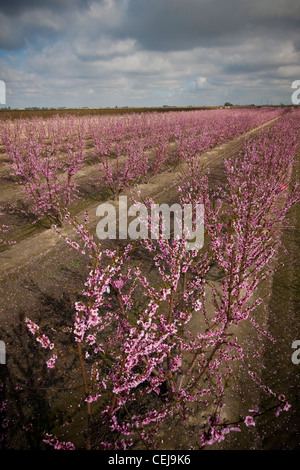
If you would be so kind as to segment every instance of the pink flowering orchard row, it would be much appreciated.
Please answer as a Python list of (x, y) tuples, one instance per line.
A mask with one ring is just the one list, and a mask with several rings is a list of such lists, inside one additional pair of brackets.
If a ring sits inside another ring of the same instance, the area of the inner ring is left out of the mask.
[(160, 113), (144, 113), (140, 115), (132, 115), (106, 118), (102, 119), (99, 129), (99, 120), (93, 120), (89, 123), (91, 136), (96, 149), (95, 156), (100, 159), (100, 180), (106, 184), (115, 195), (123, 189), (138, 182), (146, 176), (156, 174), (169, 167), (174, 168), (179, 162), (184, 161), (187, 155), (196, 152), (201, 153), (223, 142), (231, 139), (279, 115), (283, 111), (266, 109), (258, 110), (241, 109), (236, 111), (230, 110), (222, 110)]
[(114, 196), (125, 188), (136, 184), (148, 175), (156, 174), (168, 167), (172, 167), (195, 152), (203, 152), (214, 146), (231, 139), (266, 121), (270, 120), (281, 114), (282, 110), (265, 109), (252, 109), (199, 111), (160, 113), (149, 113), (109, 117), (102, 116), (94, 117), (88, 116), (79, 118), (71, 117), (57, 117), (46, 120), (39, 119), (2, 122), (0, 126), (1, 140), (6, 152), (9, 166), (24, 190), (31, 209), (37, 217), (48, 216), (55, 223), (60, 224), (63, 217), (64, 209), (70, 206), (76, 196), (76, 174), (90, 158), (86, 142), (93, 142), (92, 158), (97, 162), (92, 182), (110, 189)]
[(62, 218), (61, 207), (68, 207), (74, 198), (75, 185), (73, 178), (81, 166), (84, 160), (85, 136), (81, 124), (73, 118), (65, 120), (57, 118), (48, 121), (36, 120), (21, 120), (1, 124), (1, 139), (9, 160), (8, 164), (12, 170), (12, 175), (18, 177), (18, 182), (22, 184), (25, 191), (25, 195), (34, 213), (39, 217), (46, 215), (59, 224)]
[[(3, 223), (0, 227), (0, 248), (6, 246), (11, 245), (15, 243), (15, 241), (6, 240), (5, 237), (5, 235), (8, 231), (9, 233), (10, 228), (8, 225), (4, 224)], [(5, 238), (2, 238), (3, 237)]]
[[(187, 250), (184, 239), (139, 240), (127, 245), (125, 249), (108, 250), (92, 237), (85, 224), (78, 224), (68, 216), (67, 220), (77, 226), (79, 242), (65, 241), (90, 256), (90, 270), (83, 293), (84, 300), (76, 302), (73, 336), (78, 348), (88, 416), (90, 425), (87, 431), (87, 449), (126, 449), (133, 446), (148, 448), (164, 448), (164, 431), (179, 422), (184, 423), (193, 416), (199, 425), (190, 448), (201, 448), (222, 441), (231, 432), (241, 431), (242, 427), (223, 418), (226, 388), (234, 386), (234, 366), (236, 362), (246, 367), (250, 378), (274, 400), (275, 417), (290, 408), (287, 397), (262, 383), (258, 373), (252, 369), (251, 362), (237, 334), (239, 325), (247, 321), (267, 342), (273, 339), (262, 327), (256, 315), (258, 305), (264, 301), (257, 296), (259, 285), (273, 274), (272, 262), (278, 250), (281, 232), (288, 210), (300, 200), (298, 185), (291, 179), (299, 133), (299, 111), (282, 116), (272, 127), (264, 129), (254, 138), (246, 138), (240, 154), (225, 161), (226, 186), (213, 191), (208, 185), (208, 174), (204, 174), (195, 156), (188, 155), (188, 168), (177, 183), (180, 203), (205, 204), (205, 232), (208, 249), (199, 251)], [(216, 262), (223, 272), (218, 288), (205, 279), (212, 262)], [(153, 262), (153, 270), (144, 269), (143, 264), (137, 265), (134, 253), (137, 248), (148, 253)], [(244, 419), (246, 426), (254, 426), (256, 418), (264, 412), (254, 402)], [(92, 424), (95, 420), (98, 425), (109, 426), (111, 433), (104, 439), (94, 436)], [(27, 320), (30, 330), (43, 344), (39, 329)], [(209, 291), (213, 294), (212, 302), (207, 301)], [(154, 202), (148, 199), (142, 202), (149, 206)], [(97, 416), (92, 407), (97, 403)], [(51, 361), (50, 367), (55, 367), (55, 362)]]

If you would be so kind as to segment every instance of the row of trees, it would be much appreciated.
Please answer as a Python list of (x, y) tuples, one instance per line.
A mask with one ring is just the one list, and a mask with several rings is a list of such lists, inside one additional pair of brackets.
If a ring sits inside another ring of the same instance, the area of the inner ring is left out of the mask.
[(0, 136), (7, 158), (6, 163), (11, 171), (11, 175), (20, 186), (28, 205), (28, 210), (33, 212), (37, 218), (48, 217), (52, 223), (61, 224), (64, 208), (70, 207), (78, 195), (76, 179), (79, 170), (89, 163), (91, 158), (95, 165), (95, 171), (91, 182), (100, 189), (108, 188), (114, 197), (125, 188), (131, 187), (141, 181), (147, 181), (150, 176), (175, 167), (179, 163), (183, 162), (191, 154), (205, 151), (237, 136), (262, 123), (279, 115), (284, 111), (263, 109), (257, 110), (241, 109), (236, 111), (222, 110), (158, 113), (133, 114), (126, 116), (113, 116), (56, 117), (46, 120), (39, 119), (27, 120), (3, 121), (0, 125)]

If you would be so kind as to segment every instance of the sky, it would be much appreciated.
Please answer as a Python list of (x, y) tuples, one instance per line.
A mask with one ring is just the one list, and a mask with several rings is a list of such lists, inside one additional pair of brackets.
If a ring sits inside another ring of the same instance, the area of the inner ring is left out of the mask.
[(236, 105), (257, 104), (291, 104), (292, 82), (300, 79), (300, 0), (12, 0), (0, 1), (0, 78), (6, 85), (6, 106), (13, 108), (36, 107), (52, 107), (193, 106), (218, 106), (228, 102)]

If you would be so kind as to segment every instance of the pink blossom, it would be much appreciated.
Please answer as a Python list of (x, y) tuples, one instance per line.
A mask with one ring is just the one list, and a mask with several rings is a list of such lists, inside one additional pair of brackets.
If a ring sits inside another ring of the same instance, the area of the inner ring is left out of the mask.
[(251, 426), (255, 426), (255, 424), (254, 420), (252, 416), (248, 416), (244, 419), (246, 420), (244, 421), (247, 427)]

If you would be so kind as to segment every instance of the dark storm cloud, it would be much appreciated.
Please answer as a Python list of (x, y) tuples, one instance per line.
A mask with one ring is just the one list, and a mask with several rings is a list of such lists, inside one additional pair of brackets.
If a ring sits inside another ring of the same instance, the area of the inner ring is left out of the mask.
[[(2, 37), (2, 46), (12, 48), (14, 43), (20, 44), (22, 35), (28, 41), (31, 35), (37, 33), (48, 37), (52, 33), (64, 35), (75, 34), (79, 16), (88, 12), (91, 6), (102, 6), (108, 10), (110, 4), (115, 4), (120, 21), (115, 23), (106, 21), (107, 16), (102, 17), (101, 12), (97, 17), (89, 16), (89, 23), (84, 33), (89, 37), (104, 33), (115, 39), (134, 39), (141, 49), (157, 51), (169, 51), (188, 50), (197, 47), (222, 47), (233, 44), (239, 41), (249, 40), (257, 34), (264, 36), (290, 34), (298, 47), (299, 42), (300, 10), (298, 0), (262, 0), (254, 2), (239, 0), (120, 0), (114, 2), (107, 0), (32, 0), (26, 1), (18, 0), (0, 1), (0, 11), (6, 18), (8, 23), (18, 24), (14, 31), (17, 39), (10, 38), (11, 44)], [(47, 25), (46, 16), (57, 18), (57, 24)], [(33, 15), (30, 22), (30, 11)]]
[(35, 41), (36, 37), (47, 40), (64, 34), (70, 26), (68, 20), (74, 12), (81, 14), (89, 8), (89, 0), (31, 0), (27, 1), (19, 0), (0, 1), (0, 2), (0, 49), (9, 50), (19, 49)]
[(299, 40), (300, 16), (299, 0), (263, 0), (256, 2), (251, 1), (231, 0), (222, 1), (216, 0), (174, 0), (170, 1), (154, 0), (133, 0), (128, 2), (125, 20), (118, 34), (135, 37), (140, 45), (146, 49), (164, 51), (185, 50), (197, 47), (212, 47), (217, 46), (222, 47), (243, 40), (248, 39), (258, 34), (265, 36), (272, 35), (293, 34)]
[(7, 15), (11, 15), (15, 16), (21, 14), (22, 12), (34, 9), (62, 11), (72, 8), (83, 8), (88, 6), (90, 0), (24, 0), (0, 0), (0, 11)]
[(220, 2), (204, 0), (198, 1), (189, 0), (184, 2), (176, 0), (170, 3), (157, 0), (150, 2), (146, 0), (137, 1), (133, 0), (129, 5), (125, 25), (125, 33), (133, 35), (138, 41), (141, 46), (146, 49), (167, 51), (184, 50), (220, 43), (220, 38), (227, 42), (232, 40), (232, 31), (234, 30), (236, 35), (244, 26), (235, 18), (232, 2), (226, 2), (226, 8), (220, 9)]

